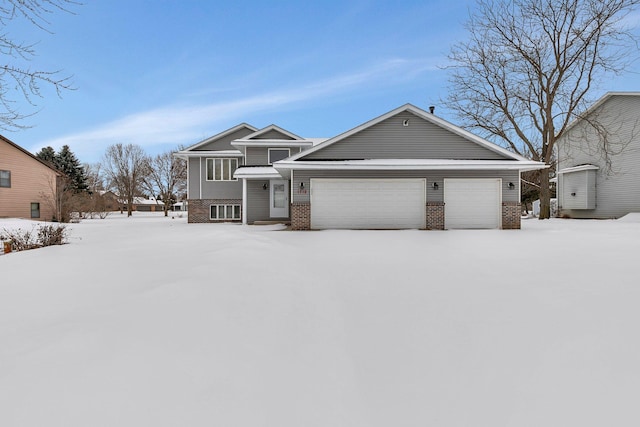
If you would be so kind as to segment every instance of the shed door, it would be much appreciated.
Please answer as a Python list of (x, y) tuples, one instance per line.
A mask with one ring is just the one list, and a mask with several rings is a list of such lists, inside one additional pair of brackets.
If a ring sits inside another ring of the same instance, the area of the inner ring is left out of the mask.
[(403, 229), (414, 228), (423, 229), (426, 225), (426, 183), (424, 179), (311, 179), (311, 229), (336, 229), (340, 228), (355, 229)]
[(500, 228), (501, 222), (501, 178), (493, 179), (444, 179), (445, 228), (450, 229), (460, 228), (475, 229), (486, 229)]

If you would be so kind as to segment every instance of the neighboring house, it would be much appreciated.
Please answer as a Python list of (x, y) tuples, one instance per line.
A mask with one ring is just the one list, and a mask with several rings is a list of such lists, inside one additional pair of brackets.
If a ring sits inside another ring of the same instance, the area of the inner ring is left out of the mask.
[[(563, 136), (556, 142), (557, 166), (557, 193), (559, 216), (578, 218), (618, 218), (630, 212), (640, 212), (640, 92), (612, 92), (606, 94), (591, 107), (581, 118), (571, 123)], [(605, 153), (604, 146), (608, 147)]]
[(342, 228), (381, 229), (520, 228), (520, 171), (546, 168), (543, 163), (530, 161), (493, 144), (411, 104), (407, 104), (328, 140), (303, 138), (274, 125), (259, 130), (247, 124), (241, 124), (175, 154), (188, 161), (188, 184), (189, 222), (239, 221), (249, 224), (259, 221), (290, 221), (293, 230)]
[(29, 218), (39, 220), (51, 220), (55, 218), (54, 201), (58, 186), (58, 178), (62, 176), (53, 166), (41, 160), (5, 137), (0, 136), (0, 217), (21, 218)]

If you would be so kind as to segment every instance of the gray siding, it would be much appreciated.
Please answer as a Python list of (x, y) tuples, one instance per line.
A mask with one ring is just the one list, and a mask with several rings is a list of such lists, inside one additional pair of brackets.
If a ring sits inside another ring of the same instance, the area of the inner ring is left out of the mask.
[(265, 221), (270, 219), (270, 212), (269, 208), (270, 194), (269, 188), (263, 190), (263, 185), (270, 182), (267, 180), (247, 180), (247, 210), (248, 214), (247, 219), (248, 223), (252, 223), (256, 221)]
[[(194, 199), (235, 199), (242, 198), (242, 180), (232, 181), (206, 181), (206, 163), (205, 158), (189, 158), (189, 170), (188, 185), (189, 198)], [(241, 159), (238, 160), (240, 165)]]
[[(640, 96), (630, 96), (614, 95), (592, 113), (592, 117), (604, 124), (611, 134), (608, 143), (618, 153), (610, 156), (610, 165), (606, 160), (601, 149), (601, 140), (589, 125), (583, 122), (576, 125), (557, 143), (558, 169), (564, 169), (584, 164), (593, 164), (601, 168), (595, 172), (595, 210), (573, 210), (570, 206), (565, 206), (561, 196), (559, 202), (560, 215), (578, 218), (618, 218), (630, 212), (640, 212)], [(564, 179), (559, 179), (559, 194), (567, 193), (565, 175)]]
[(245, 164), (250, 166), (261, 165), (268, 165), (268, 147), (246, 147), (245, 160)]
[[(293, 174), (293, 203), (310, 202), (310, 178), (427, 178), (427, 202), (443, 202), (443, 179), (448, 178), (502, 178), (502, 202), (520, 202), (519, 181), (519, 171), (513, 171), (320, 171), (296, 170)], [(509, 182), (513, 182), (516, 187), (513, 191), (508, 188)], [(438, 185), (438, 190), (432, 189), (435, 181)], [(300, 183), (304, 183), (304, 190), (300, 190)]]
[(242, 138), (254, 132), (251, 129), (245, 128), (236, 131), (217, 140), (204, 145), (199, 147), (192, 151), (204, 151), (227, 150), (235, 150), (236, 148), (229, 143), (234, 140)]
[[(488, 160), (495, 160), (506, 159), (503, 155), (494, 152), (415, 115), (409, 112), (405, 111), (321, 150), (303, 157), (304, 160), (360, 159), (383, 158), (393, 159), (399, 158), (467, 159)], [(405, 120), (409, 120), (409, 126), (402, 126)]]
[(295, 139), (278, 131), (274, 129), (271, 130), (252, 139), (273, 139), (290, 140)]

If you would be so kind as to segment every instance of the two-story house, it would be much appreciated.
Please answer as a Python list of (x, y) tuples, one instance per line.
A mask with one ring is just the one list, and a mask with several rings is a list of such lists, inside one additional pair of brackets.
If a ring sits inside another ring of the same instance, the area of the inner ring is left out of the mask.
[(189, 222), (235, 221), (250, 224), (260, 221), (290, 221), (292, 229), (358, 228), (373, 229), (520, 228), (520, 171), (546, 168), (544, 164), (522, 158), (409, 103), (332, 138), (304, 138), (274, 125), (259, 129), (247, 124), (241, 124), (174, 154), (188, 161), (188, 182)]

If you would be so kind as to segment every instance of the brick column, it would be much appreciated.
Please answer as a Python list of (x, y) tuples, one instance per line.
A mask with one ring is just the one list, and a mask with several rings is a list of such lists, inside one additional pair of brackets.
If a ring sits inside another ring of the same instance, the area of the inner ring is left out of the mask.
[(444, 230), (444, 202), (427, 202), (426, 207), (426, 228), (430, 230)]
[(310, 203), (291, 203), (291, 230), (310, 230)]
[(521, 203), (517, 202), (502, 202), (502, 229), (521, 229)]

